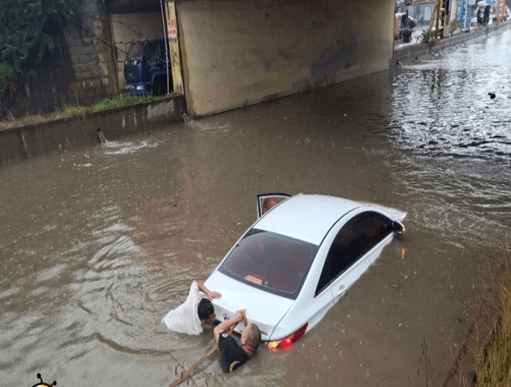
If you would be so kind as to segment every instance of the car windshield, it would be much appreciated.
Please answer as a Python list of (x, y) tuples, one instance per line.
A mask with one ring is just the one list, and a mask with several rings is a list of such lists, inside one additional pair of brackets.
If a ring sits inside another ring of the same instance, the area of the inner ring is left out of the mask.
[(306, 242), (261, 230), (251, 229), (231, 251), (219, 270), (226, 275), (263, 290), (289, 298), (296, 299), (305, 279), (311, 264), (318, 250), (318, 246)]
[(132, 43), (129, 48), (128, 51), (127, 56), (126, 54), (127, 59), (140, 59), (142, 56), (143, 51), (143, 47), (141, 44), (137, 43)]

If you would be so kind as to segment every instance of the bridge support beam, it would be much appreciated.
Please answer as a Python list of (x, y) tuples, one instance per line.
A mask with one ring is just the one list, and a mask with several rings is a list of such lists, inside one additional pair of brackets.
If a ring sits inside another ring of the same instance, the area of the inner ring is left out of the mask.
[(340, 0), (199, 0), (195, 1), (180, 1), (175, 3), (184, 90), (190, 115), (201, 116), (228, 110), (358, 77), (387, 69), (393, 54), (394, 0), (375, 1), (371, 0), (346, 1)]

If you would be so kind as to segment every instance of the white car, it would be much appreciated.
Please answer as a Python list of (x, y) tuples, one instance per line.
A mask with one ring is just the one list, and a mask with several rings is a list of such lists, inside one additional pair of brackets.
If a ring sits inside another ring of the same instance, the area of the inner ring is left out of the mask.
[[(301, 194), (291, 196), (283, 194), (258, 195), (257, 207), (258, 219), (235, 244), (206, 281), (205, 286), (221, 293), (223, 297), (213, 300), (218, 320), (233, 318), (237, 309), (246, 309), (249, 323), (256, 323), (261, 331), (263, 341), (267, 341), (269, 349), (286, 348), (318, 323), (326, 313), (379, 256), (382, 250), (392, 239), (395, 234), (402, 234), (404, 213), (370, 204), (365, 204), (333, 196)], [(235, 330), (239, 333), (244, 329), (241, 322)]]

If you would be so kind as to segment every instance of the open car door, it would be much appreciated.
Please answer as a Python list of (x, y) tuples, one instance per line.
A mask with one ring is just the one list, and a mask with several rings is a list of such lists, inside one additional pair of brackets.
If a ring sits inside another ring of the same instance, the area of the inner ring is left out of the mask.
[(283, 193), (264, 193), (266, 194), (257, 195), (257, 218), (259, 218), (276, 205), (282, 201), (290, 197), (291, 195)]

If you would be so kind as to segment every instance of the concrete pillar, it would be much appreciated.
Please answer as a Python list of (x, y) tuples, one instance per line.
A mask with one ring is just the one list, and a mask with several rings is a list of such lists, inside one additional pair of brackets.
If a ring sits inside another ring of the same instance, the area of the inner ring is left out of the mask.
[(171, 64), (173, 84), (173, 88), (174, 92), (180, 95), (184, 95), (184, 89), (182, 73), (182, 69), (181, 56), (179, 42), (179, 29), (176, 8), (176, 1), (170, 0), (165, 3), (168, 40)]
[(200, 0), (179, 2), (176, 6), (183, 75), (184, 91), (191, 116), (200, 116), (223, 111), (327, 85), (387, 69), (391, 60), (393, 51), (393, 28), (395, 4), (394, 0), (363, 0), (351, 1), (329, 0)]

